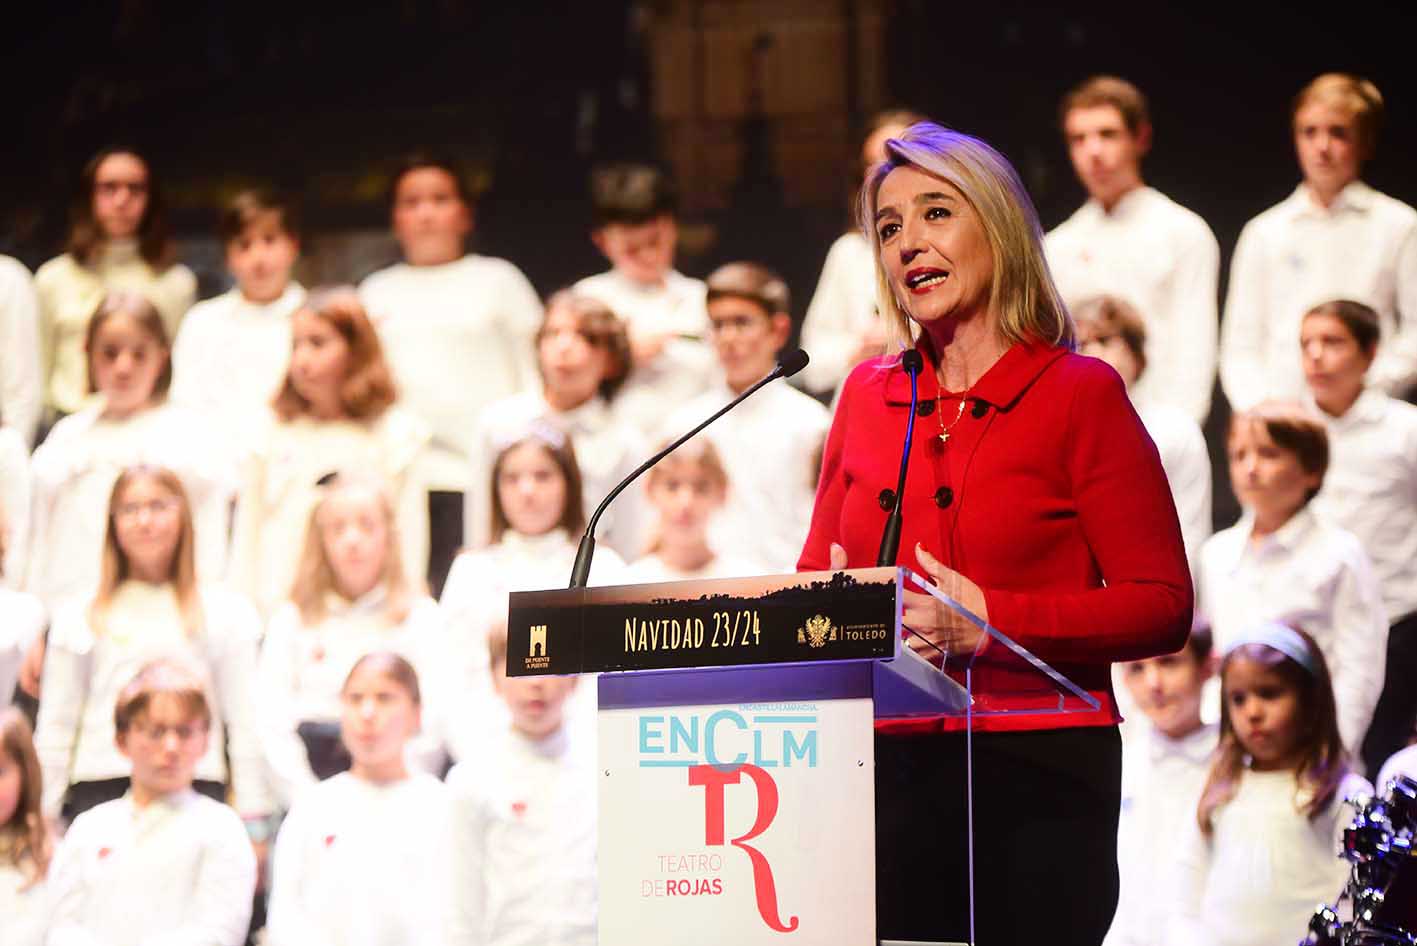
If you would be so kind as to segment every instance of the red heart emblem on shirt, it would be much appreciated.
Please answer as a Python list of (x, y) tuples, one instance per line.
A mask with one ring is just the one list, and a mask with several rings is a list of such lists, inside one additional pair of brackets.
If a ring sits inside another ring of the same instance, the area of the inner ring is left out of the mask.
[(527, 806), (525, 802), (521, 801), (517, 801), (512, 803), (511, 807), (514, 814), (519, 819), (524, 816)]
[(111, 853), (111, 848), (107, 847), (101, 847), (97, 853), (97, 857), (101, 860), (107, 858)]
[(332, 846), (335, 840), (335, 835), (330, 834), (325, 836), (324, 841), (324, 845), (328, 847)]

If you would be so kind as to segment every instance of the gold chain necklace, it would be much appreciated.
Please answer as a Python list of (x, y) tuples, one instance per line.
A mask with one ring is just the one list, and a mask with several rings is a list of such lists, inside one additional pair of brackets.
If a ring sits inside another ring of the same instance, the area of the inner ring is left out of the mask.
[(959, 395), (960, 402), (956, 417), (946, 426), (943, 417), (943, 402), (946, 396), (940, 395), (937, 399), (937, 414), (941, 429), (938, 436), (942, 444), (946, 444), (949, 439), (951, 430), (958, 424), (963, 415), (967, 399), (965, 395)]

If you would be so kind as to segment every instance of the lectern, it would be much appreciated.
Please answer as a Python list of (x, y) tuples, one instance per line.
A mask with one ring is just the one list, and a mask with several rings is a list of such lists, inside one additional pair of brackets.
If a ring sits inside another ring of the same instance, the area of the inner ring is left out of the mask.
[[(1055, 714), (1096, 710), (1095, 698), (908, 569), (891, 567), (763, 577), (514, 593), (508, 621), (508, 674), (598, 674), (599, 942), (605, 946), (758, 946), (876, 946), (873, 723), (878, 719), (951, 716), (967, 731), (979, 717), (1003, 713)], [(983, 630), (980, 646), (970, 654), (919, 656), (903, 637), (901, 592), (907, 583), (925, 590)]]

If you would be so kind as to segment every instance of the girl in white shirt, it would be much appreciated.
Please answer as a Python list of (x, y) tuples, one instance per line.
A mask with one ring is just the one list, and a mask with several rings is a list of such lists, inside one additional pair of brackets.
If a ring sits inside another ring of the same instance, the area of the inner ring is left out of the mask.
[(1347, 299), (1321, 304), (1305, 315), (1300, 332), (1304, 374), (1316, 412), (1326, 427), (1332, 448), (1332, 460), (1314, 507), (1359, 538), (1372, 561), (1381, 587), (1389, 628), (1385, 681), (1361, 754), (1369, 772), (1376, 772), (1387, 757), (1406, 743), (1417, 719), (1417, 688), (1409, 684), (1417, 675), (1417, 408), (1366, 385), (1366, 375), (1377, 355), (1381, 322), (1373, 308)]
[(734, 555), (721, 555), (710, 545), (709, 528), (712, 517), (727, 501), (729, 478), (718, 452), (708, 439), (693, 439), (666, 457), (646, 474), (648, 497), (658, 516), (657, 527), (646, 554), (628, 567), (625, 578), (630, 582), (656, 582), (738, 577), (761, 574), (761, 566)]
[(48, 906), (45, 887), (45, 878), (52, 853), (52, 843), (41, 810), (41, 775), (28, 723), (18, 708), (0, 708), (0, 922), (6, 946), (41, 946), (48, 924)]
[(436, 683), (443, 673), (445, 637), (442, 616), (434, 602), (421, 592), (421, 581), (408, 577), (401, 557), (392, 502), (385, 485), (357, 474), (341, 474), (319, 492), (321, 497), (309, 517), (294, 591), (272, 618), (262, 648), (259, 674), (261, 699), (258, 710), (266, 758), (283, 803), (288, 806), (301, 790), (348, 767), (349, 757), (339, 739), (340, 689), (353, 664), (373, 650), (400, 652), (416, 666), (425, 682), (425, 733), (414, 743), (419, 764), (437, 772), (441, 767), (440, 695)]
[(34, 277), (39, 306), (41, 366), (50, 418), (79, 411), (86, 403), (85, 325), (107, 291), (140, 292), (158, 308), (167, 338), (174, 337), (183, 315), (195, 301), (196, 278), (188, 268), (175, 262), (176, 248), (168, 229), (159, 185), (147, 159), (127, 148), (103, 148), (83, 170), (82, 185), (65, 253), (41, 266)]
[(1235, 636), (1221, 666), (1223, 704), (1219, 744), (1198, 805), (1197, 822), (1181, 847), (1175, 900), (1166, 941), (1171, 946), (1240, 946), (1302, 941), (1316, 903), (1335, 901), (1349, 875), (1349, 865), (1337, 856), (1342, 848), (1344, 798), (1372, 788), (1351, 772), (1339, 733), (1337, 714), (1323, 651), (1311, 637), (1281, 624), (1258, 624)]
[(412, 575), (423, 575), (427, 563), (429, 523), (417, 463), (428, 442), (427, 426), (394, 404), (397, 392), (376, 335), (354, 290), (344, 287), (314, 290), (292, 318), (292, 348), (289, 369), (273, 404), (274, 411), (258, 433), (254, 453), (246, 463), (234, 526), (233, 567), (235, 580), (268, 615), (289, 595), (319, 481), (338, 469), (374, 472), (390, 482), (397, 508), (398, 534), (404, 565)]
[(351, 758), (351, 768), (314, 786), (300, 796), (283, 823), (277, 839), (267, 935), (269, 946), (447, 946), (447, 920), (452, 904), (448, 789), (430, 774), (408, 770), (404, 749), (419, 729), (422, 710), (418, 678), (411, 664), (397, 654), (376, 651), (357, 660), (340, 689), (340, 734)]
[[(585, 509), (592, 509), (649, 455), (646, 443), (637, 429), (619, 420), (610, 406), (629, 372), (630, 344), (625, 325), (604, 303), (565, 289), (548, 298), (545, 317), (537, 336), (537, 355), (542, 383), (539, 391), (527, 391), (496, 401), (483, 410), (479, 421), (471, 484), (466, 494), (467, 545), (474, 548), (486, 545), (490, 536), (490, 507), (489, 464), (499, 442), (523, 430), (537, 418), (549, 420), (573, 438), (582, 481)], [(639, 553), (646, 539), (648, 514), (641, 485), (636, 482), (622, 492), (603, 515), (597, 537), (625, 558)]]
[(194, 512), (196, 566), (203, 581), (219, 580), (225, 572), (229, 509), (234, 483), (225, 468), (218, 439), (204, 419), (166, 401), (171, 376), (169, 339), (156, 307), (139, 293), (125, 292), (106, 295), (88, 323), (83, 345), (88, 359), (87, 390), (101, 395), (97, 402), (59, 421), (32, 457), (32, 503), (26, 587), (52, 609), (64, 600), (91, 597), (99, 581), (107, 507), (114, 479), (122, 469), (137, 464), (159, 465), (174, 471), (181, 480)]
[(1245, 512), (1237, 524), (1212, 536), (1201, 549), (1197, 609), (1211, 622), (1217, 648), (1225, 650), (1246, 628), (1265, 621), (1278, 621), (1302, 627), (1316, 639), (1331, 670), (1343, 745), (1356, 749), (1362, 742), (1382, 687), (1388, 626), (1377, 579), (1359, 540), (1318, 513), (1310, 502), (1322, 486), (1328, 464), (1328, 440), (1323, 424), (1301, 405), (1273, 401), (1233, 416), (1227, 442), (1231, 483)]
[[(440, 601), (450, 632), (450, 646), (456, 650), (456, 673), (465, 706), (453, 714), (464, 732), (454, 733), (455, 745), (473, 743), (483, 736), (483, 724), (499, 725), (506, 717), (500, 702), (491, 698), (486, 639), (488, 632), (506, 619), (510, 591), (565, 588), (575, 561), (578, 539), (586, 525), (580, 472), (570, 438), (547, 421), (537, 421), (500, 444), (492, 463), (490, 511), (492, 542), (487, 548), (461, 552), (454, 562)], [(597, 548), (591, 574), (591, 584), (614, 583), (623, 578), (625, 565), (612, 548)], [(582, 687), (592, 701), (594, 687)]]
[(199, 788), (216, 799), (226, 798), (225, 783), (231, 783), (233, 807), (249, 819), (263, 818), (270, 810), (261, 755), (253, 718), (254, 696), (249, 689), (254, 672), (260, 621), (250, 603), (222, 588), (198, 583), (194, 564), (192, 514), (181, 483), (173, 472), (157, 467), (134, 467), (122, 472), (112, 489), (100, 587), (93, 599), (68, 604), (55, 614), (44, 662), (36, 743), (44, 774), (46, 815), (72, 817), (102, 802), (120, 797), (129, 785), (130, 763), (115, 744), (113, 707), (118, 694), (141, 667), (160, 657), (179, 657), (203, 669), (210, 679), (213, 715), (209, 744), (196, 769)]

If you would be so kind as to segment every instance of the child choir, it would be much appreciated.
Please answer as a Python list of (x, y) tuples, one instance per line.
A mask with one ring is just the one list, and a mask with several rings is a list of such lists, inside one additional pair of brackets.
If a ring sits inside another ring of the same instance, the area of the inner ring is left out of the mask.
[[(613, 165), (592, 175), (593, 241), (611, 266), (541, 300), (514, 262), (467, 252), (475, 203), (456, 163), (416, 154), (392, 175), (387, 204), (403, 260), (350, 287), (303, 288), (293, 277), (303, 240), (296, 203), (269, 190), (243, 191), (222, 210), (218, 228), (235, 288), (200, 303), (168, 229), (156, 170), (136, 151), (112, 147), (89, 162), (66, 248), (34, 275), (0, 257), (0, 940), (8, 946), (169, 942), (304, 944), (593, 944), (596, 938), (594, 689), (567, 678), (507, 678), (505, 614), (511, 591), (563, 586), (590, 511), (644, 458), (769, 372), (792, 332), (788, 286), (760, 262), (731, 262), (698, 281), (674, 269), (678, 228), (673, 184), (651, 166)], [(1403, 400), (1417, 376), (1417, 211), (1363, 184), (1383, 106), (1371, 82), (1329, 73), (1302, 89), (1290, 114), (1302, 180), (1293, 196), (1250, 221), (1234, 251), (1223, 333), (1217, 332), (1219, 245), (1201, 217), (1142, 182), (1153, 133), (1145, 96), (1126, 80), (1096, 76), (1063, 98), (1060, 131), (1088, 202), (1046, 237), (1049, 263), (1078, 324), (1081, 348), (1120, 373), (1168, 473), (1197, 585), (1197, 627), (1183, 652), (1116, 668), (1127, 707), (1119, 849), (1123, 893), (1108, 944), (1297, 942), (1315, 902), (1338, 896), (1343, 799), (1383, 769), (1410, 771), (1417, 687), (1417, 409)], [(591, 581), (603, 584), (781, 573), (795, 568), (811, 512), (833, 391), (853, 365), (887, 350), (873, 305), (870, 237), (851, 231), (833, 245), (803, 325), (810, 394), (779, 381), (650, 471), (604, 517)], [(1200, 433), (1217, 373), (1234, 413), (1223, 457), (1243, 517), (1211, 536), (1211, 461)], [(919, 116), (895, 110), (871, 125), (862, 163)]]

